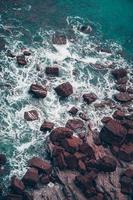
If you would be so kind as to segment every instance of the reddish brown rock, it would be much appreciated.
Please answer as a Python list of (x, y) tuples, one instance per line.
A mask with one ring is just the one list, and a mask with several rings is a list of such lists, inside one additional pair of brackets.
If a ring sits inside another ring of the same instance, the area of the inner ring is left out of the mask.
[(38, 112), (35, 110), (31, 110), (24, 113), (24, 118), (25, 120), (30, 121), (38, 120), (39, 116), (38, 117)]
[(107, 156), (105, 156), (101, 158), (97, 161), (96, 169), (98, 169), (98, 171), (108, 172), (112, 172), (116, 170), (116, 166), (117, 166), (116, 160), (111, 157)]
[(80, 112), (79, 115), (80, 118), (85, 121), (88, 121), (89, 119), (84, 113)]
[(4, 154), (0, 154), (0, 165), (5, 165), (7, 160), (5, 155)]
[(11, 179), (11, 188), (14, 193), (21, 194), (24, 192), (25, 187), (22, 181), (16, 177), (14, 175)]
[(79, 160), (78, 165), (78, 169), (81, 173), (85, 173), (86, 171), (86, 167), (85, 163), (81, 160)]
[(65, 161), (67, 165), (67, 169), (68, 168), (72, 170), (75, 170), (76, 169), (77, 171), (78, 167), (78, 161), (77, 157), (73, 154), (65, 154)]
[(68, 120), (66, 124), (66, 127), (72, 129), (73, 130), (82, 129), (84, 125), (83, 121), (79, 119), (70, 119), (72, 120)]
[(53, 36), (52, 40), (53, 44), (60, 45), (65, 45), (67, 42), (66, 36), (63, 34), (57, 33), (56, 32)]
[(68, 112), (73, 115), (76, 115), (78, 111), (78, 109), (77, 108), (73, 106)]
[(44, 121), (40, 128), (40, 130), (44, 132), (49, 131), (51, 131), (54, 127), (54, 123), (46, 121)]
[(57, 67), (46, 67), (45, 72), (47, 75), (55, 76), (59, 76), (59, 68)]
[(34, 157), (28, 161), (28, 166), (31, 167), (37, 168), (39, 171), (40, 172), (45, 172), (43, 173), (50, 174), (52, 171), (52, 167), (48, 162), (36, 157)]
[(32, 84), (30, 87), (30, 93), (32, 93), (35, 97), (40, 98), (45, 98), (47, 95), (47, 91), (46, 87), (45, 87), (41, 85), (36, 84)]
[(113, 115), (113, 118), (120, 120), (124, 119), (125, 115), (125, 112), (124, 111), (116, 110)]
[(88, 145), (88, 143), (84, 143), (80, 145), (79, 148), (79, 152), (83, 153), (84, 154), (88, 156), (86, 157), (90, 159), (95, 158), (95, 153), (91, 146)]
[(72, 130), (68, 128), (64, 127), (57, 127), (59, 128), (55, 128), (54, 131), (53, 129), (50, 135), (50, 139), (53, 143), (56, 142), (60, 142), (64, 139), (66, 138), (70, 138), (73, 134)]
[(104, 118), (100, 121), (104, 124), (105, 124), (109, 122), (109, 121), (113, 119), (110, 117), (102, 117)]
[(64, 158), (66, 154), (67, 153), (67, 155), (70, 153), (65, 152), (64, 149), (62, 147), (55, 145), (54, 144), (52, 155), (53, 162), (55, 167), (58, 167), (59, 169), (63, 169), (67, 167), (65, 160), (65, 158)]
[(87, 93), (83, 95), (83, 98), (84, 100), (88, 105), (97, 100), (97, 96), (93, 93)]
[(112, 119), (113, 120), (109, 120), (109, 122), (105, 124), (101, 131), (100, 132), (100, 138), (102, 142), (109, 144), (117, 144), (115, 145), (121, 144), (124, 140), (126, 136), (127, 132), (127, 130), (118, 122)]
[(30, 186), (34, 187), (37, 183), (39, 179), (38, 170), (34, 168), (29, 168), (31, 169), (28, 169), (26, 173), (23, 177), (22, 180), (24, 184), (24, 185), (29, 186)]
[(112, 71), (112, 76), (113, 74), (114, 78), (118, 80), (119, 79), (127, 76), (127, 70), (122, 68), (118, 68), (120, 69), (116, 69)]
[(131, 168), (127, 169), (122, 175), (121, 173), (120, 180), (121, 188), (121, 192), (127, 195), (129, 195), (133, 196), (133, 168)]
[(127, 77), (123, 77), (123, 78), (118, 79), (116, 83), (116, 84), (120, 85), (127, 84), (128, 80), (128, 78)]
[(41, 176), (40, 180), (41, 184), (44, 184), (45, 185), (49, 183), (50, 181), (50, 177), (48, 175), (45, 175)]
[(71, 96), (69, 95), (73, 94), (73, 89), (72, 85), (68, 82), (61, 84), (55, 88), (56, 93), (60, 96), (65, 98), (66, 97)]
[(133, 120), (127, 119), (125, 119), (121, 121), (122, 125), (128, 129), (133, 129)]
[(133, 96), (130, 95), (126, 92), (121, 93), (123, 92), (116, 94), (115, 93), (114, 97), (116, 100), (117, 101), (122, 102), (120, 103), (125, 103), (130, 101), (133, 100)]
[(25, 61), (25, 56), (24, 55), (21, 55), (17, 56), (17, 63), (20, 65), (26, 65), (27, 63), (26, 59)]
[(63, 140), (61, 144), (62, 144), (62, 145), (65, 149), (67, 151), (71, 153), (73, 153), (77, 151), (78, 151), (79, 147), (82, 142), (80, 139), (80, 138), (73, 136), (70, 138), (65, 138), (65, 140)]

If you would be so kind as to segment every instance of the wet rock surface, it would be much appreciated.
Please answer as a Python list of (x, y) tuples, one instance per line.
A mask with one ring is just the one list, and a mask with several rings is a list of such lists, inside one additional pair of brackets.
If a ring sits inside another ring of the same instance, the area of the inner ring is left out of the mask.
[(64, 83), (63, 83), (55, 88), (56, 93), (60, 96), (63, 97), (67, 97), (71, 95), (72, 93), (73, 95), (73, 89), (72, 85), (68, 82)]
[(88, 104), (90, 104), (95, 101), (97, 100), (97, 96), (93, 93), (87, 93), (83, 95), (83, 97), (84, 101)]
[(46, 87), (45, 87), (41, 85), (36, 84), (32, 84), (30, 87), (30, 88), (29, 92), (35, 96), (35, 97), (40, 98), (45, 98), (47, 95), (47, 91)]
[(47, 75), (55, 76), (59, 76), (59, 68), (57, 67), (46, 67), (45, 72)]
[(38, 120), (39, 116), (38, 117), (38, 112), (35, 110), (31, 110), (24, 113), (24, 118), (25, 120), (30, 121)]

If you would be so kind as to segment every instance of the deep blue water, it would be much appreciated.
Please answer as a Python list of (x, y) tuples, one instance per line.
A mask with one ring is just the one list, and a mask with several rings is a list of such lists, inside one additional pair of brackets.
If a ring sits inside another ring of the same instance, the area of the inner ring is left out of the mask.
[[(0, 103), (0, 152), (5, 153), (8, 160), (6, 167), (8, 175), (1, 178), (8, 180), (9, 170), (11, 176), (14, 172), (21, 177), (26, 169), (26, 160), (33, 155), (45, 156), (45, 136), (39, 130), (41, 123), (45, 119), (55, 122), (56, 126), (63, 125), (70, 117), (67, 112), (68, 108), (76, 104), (81, 110), (86, 111), (86, 106), (83, 104), (81, 96), (84, 91), (92, 91), (98, 94), (100, 101), (106, 97), (111, 98), (114, 91), (113, 83), (109, 73), (105, 70), (101, 71), (95, 70), (90, 66), (90, 63), (99, 63), (103, 65), (113, 64), (117, 67), (121, 66), (132, 69), (133, 53), (133, 0), (89, 0), (29, 0), (28, 2), (25, 0), (0, 0), (0, 40), (5, 42), (6, 48), (1, 45), (0, 62), (0, 84), (10, 84), (10, 87), (0, 87), (1, 96)], [(74, 87), (74, 95), (65, 101), (61, 102), (53, 91), (53, 87), (64, 81), (70, 81)], [(47, 81), (49, 92), (47, 98), (43, 100), (35, 100), (28, 94), (28, 90), (31, 83), (36, 82), (43, 84)], [(29, 58), (27, 67), (19, 67), (15, 59), (11, 59), (6, 56), (6, 52), (8, 49), (17, 55), (21, 53), (23, 48), (30, 49), (33, 55)], [(70, 42), (65, 46), (61, 47), (52, 45), (51, 38), (54, 31), (57, 30), (63, 32), (70, 38), (74, 38), (74, 42)], [(113, 110), (108, 110), (101, 112), (96, 112), (93, 106), (86, 113), (94, 123), (94, 127), (100, 127), (100, 120), (102, 116), (112, 114)], [(53, 65), (56, 61), (60, 68), (61, 73), (59, 78), (55, 79), (47, 79), (44, 72), (45, 67)], [(37, 122), (28, 123), (23, 120), (24, 110), (37, 109), (40, 117)], [(81, 34), (77, 29), (78, 25), (92, 25), (93, 31), (91, 35)], [(97, 47), (105, 47), (111, 50), (111, 54), (97, 52)], [(36, 67), (38, 64), (41, 68), (42, 72), (37, 72)], [(74, 76), (72, 71), (76, 72)]]

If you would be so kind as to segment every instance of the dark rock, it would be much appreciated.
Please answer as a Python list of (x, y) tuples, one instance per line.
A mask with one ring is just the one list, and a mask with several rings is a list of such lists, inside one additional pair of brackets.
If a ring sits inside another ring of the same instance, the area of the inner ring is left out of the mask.
[(68, 120), (66, 124), (66, 127), (72, 129), (73, 130), (82, 129), (84, 125), (83, 121), (79, 119), (70, 119), (72, 120)]
[(121, 173), (120, 180), (121, 188), (121, 192), (127, 195), (129, 195), (133, 196), (133, 169), (130, 168), (128, 169), (122, 174)]
[(76, 115), (78, 111), (78, 109), (77, 108), (73, 106), (68, 112), (73, 115)]
[(97, 100), (97, 96), (93, 93), (86, 93), (88, 94), (84, 94), (83, 97), (84, 100), (88, 105)]
[(78, 169), (81, 173), (85, 173), (86, 171), (86, 167), (85, 163), (81, 160), (79, 160), (78, 165)]
[(80, 112), (79, 115), (80, 118), (85, 121), (88, 121), (89, 119), (84, 113)]
[(118, 79), (116, 83), (116, 84), (121, 85), (126, 84), (128, 82), (128, 78), (127, 77), (123, 77), (123, 78)]
[(126, 92), (126, 84), (122, 84), (120, 85), (116, 85), (116, 89), (121, 92)]
[(52, 166), (47, 162), (39, 158), (35, 157), (34, 157), (28, 161), (28, 166), (31, 167), (37, 168), (39, 172), (46, 173), (46, 174), (50, 174), (52, 171)]
[(105, 124), (109, 122), (109, 121), (113, 119), (110, 117), (102, 117), (104, 118), (100, 121), (104, 124)]
[(132, 87), (128, 87), (130, 88), (127, 88), (127, 92), (130, 94), (133, 94), (133, 88)]
[(11, 179), (11, 188), (14, 193), (19, 194), (23, 194), (25, 187), (22, 181), (20, 180), (15, 176), (14, 175)]
[(22, 53), (26, 56), (30, 56), (31, 54), (32, 53), (26, 50)]
[(67, 167), (64, 156), (64, 152), (65, 153), (63, 148), (59, 147), (60, 146), (55, 145), (53, 149), (52, 156), (54, 162), (54, 166), (60, 168), (58, 169), (63, 169)]
[(67, 83), (64, 83), (56, 87), (55, 90), (58, 95), (62, 97), (66, 97), (70, 96), (73, 92), (73, 88), (71, 84), (69, 82), (65, 82)]
[(102, 142), (109, 144), (115, 144), (117, 145), (122, 143), (126, 136), (127, 132), (127, 131), (120, 123), (112, 119), (113, 120), (108, 120), (110, 121), (106, 123), (100, 132), (100, 138)]
[(55, 76), (59, 76), (59, 68), (57, 67), (46, 67), (45, 72), (47, 75)]
[(55, 128), (54, 131), (53, 129), (50, 135), (50, 139), (53, 143), (56, 142), (60, 142), (64, 139), (66, 138), (70, 138), (73, 134), (72, 130), (68, 128), (64, 127), (57, 127), (59, 128)]
[(25, 56), (24, 55), (21, 55), (17, 56), (17, 63), (20, 65), (26, 65), (27, 63), (26, 59), (25, 61)]
[(5, 155), (4, 154), (0, 154), (0, 165), (5, 165), (7, 160)]
[(120, 69), (116, 69), (112, 71), (112, 75), (113, 75), (116, 80), (117, 78), (117, 80), (126, 76), (127, 76), (127, 70), (122, 68), (118, 68)]
[(122, 93), (115, 94), (114, 97), (116, 100), (122, 103), (128, 102), (132, 100), (133, 100), (133, 96), (130, 95), (126, 92), (124, 93), (120, 92)]
[(54, 127), (54, 123), (46, 121), (44, 121), (40, 128), (40, 130), (44, 132), (49, 131), (51, 131)]
[(128, 129), (131, 129), (129, 128), (133, 129), (133, 120), (127, 119), (125, 119), (121, 121), (121, 124)]
[(24, 184), (24, 185), (28, 186), (35, 187), (39, 180), (38, 170), (34, 168), (29, 168), (31, 169), (28, 169), (26, 173), (23, 177), (22, 180)]
[(89, 187), (85, 192), (85, 196), (90, 199), (90, 198), (94, 198), (97, 194), (97, 191), (95, 187)]
[(39, 116), (38, 117), (38, 112), (35, 110), (31, 110), (24, 113), (24, 118), (25, 120), (30, 121), (38, 120)]
[(133, 142), (133, 129), (129, 129), (127, 134), (126, 137), (126, 141), (129, 142)]
[(73, 153), (77, 151), (78, 151), (79, 147), (82, 142), (79, 137), (72, 136), (71, 138), (66, 138), (62, 141), (61, 145), (62, 143), (62, 145), (65, 149), (67, 151), (71, 153)]
[(32, 84), (30, 87), (30, 93), (32, 93), (35, 97), (40, 98), (45, 98), (47, 95), (47, 91), (46, 87), (45, 87), (41, 85), (36, 84)]
[(101, 158), (97, 161), (97, 164), (96, 169), (98, 169), (98, 171), (108, 172), (112, 172), (116, 170), (117, 163), (116, 163), (115, 159), (112, 159), (114, 158), (107, 156), (105, 156)]
[(125, 115), (125, 112), (124, 111), (116, 110), (113, 115), (113, 118), (120, 120), (124, 119)]
[(23, 195), (23, 200), (33, 200), (33, 196), (28, 193), (29, 192), (24, 192)]
[[(5, 197), (5, 199), (3, 200), (23, 200), (23, 195), (9, 194)], [(26, 200), (26, 199), (25, 198), (25, 200)]]
[(67, 42), (66, 36), (63, 34), (57, 33), (56, 32), (53, 36), (52, 40), (53, 44), (60, 45), (65, 45)]
[(80, 27), (77, 29), (83, 33), (88, 34), (90, 34), (92, 31), (92, 27), (90, 26), (84, 25)]
[(11, 58), (14, 58), (15, 56), (9, 49), (7, 52), (7, 56)]
[(84, 143), (80, 145), (79, 148), (79, 152), (83, 153), (84, 154), (88, 156), (86, 157), (90, 159), (95, 158), (95, 153), (91, 146), (87, 143)]
[(40, 180), (41, 184), (44, 184), (45, 185), (49, 183), (50, 181), (50, 177), (48, 175), (45, 175), (41, 176)]
[(6, 42), (5, 42), (4, 38), (0, 37), (0, 51), (5, 50), (5, 46)]
[(67, 168), (73, 170), (77, 170), (78, 168), (78, 158), (73, 154), (68, 153), (66, 154), (65, 155), (65, 161), (67, 165)]

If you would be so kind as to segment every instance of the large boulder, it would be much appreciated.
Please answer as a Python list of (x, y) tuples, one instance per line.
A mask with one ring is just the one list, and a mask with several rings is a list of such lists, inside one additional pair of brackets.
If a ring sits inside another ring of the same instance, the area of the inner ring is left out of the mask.
[(0, 165), (4, 165), (5, 164), (7, 160), (5, 155), (4, 154), (0, 154)]
[(58, 95), (62, 97), (66, 97), (70, 96), (73, 92), (73, 88), (71, 84), (68, 82), (64, 82), (66, 83), (63, 83), (56, 87), (55, 90)]
[(116, 69), (112, 71), (112, 75), (113, 75), (116, 80), (117, 78), (117, 80), (126, 76), (127, 76), (127, 70), (122, 68), (118, 68), (120, 69)]
[(28, 121), (31, 121), (38, 120), (39, 116), (38, 117), (38, 112), (35, 110), (32, 110), (24, 112), (24, 119)]
[(46, 121), (44, 121), (40, 128), (40, 130), (44, 132), (49, 131), (51, 131), (54, 127), (54, 123)]
[(96, 94), (92, 93), (87, 93), (83, 95), (83, 98), (84, 100), (88, 105), (97, 100), (97, 98)]
[(66, 36), (63, 34), (59, 33), (55, 33), (53, 36), (52, 40), (53, 44), (60, 45), (65, 45), (67, 42)]
[(60, 142), (64, 139), (66, 138), (70, 138), (73, 134), (73, 131), (70, 129), (66, 127), (57, 127), (59, 128), (55, 128), (54, 131), (53, 129), (50, 135), (50, 139), (53, 143), (56, 142)]
[(45, 87), (41, 85), (36, 84), (32, 84), (30, 87), (30, 91), (29, 92), (33, 94), (35, 97), (40, 98), (45, 98), (47, 95), (47, 91), (46, 87)]
[(121, 192), (127, 195), (129, 195), (133, 196), (133, 168), (128, 168), (126, 171), (121, 174), (120, 179), (121, 188)]
[(133, 96), (129, 94), (126, 92), (122, 92), (115, 94), (114, 97), (116, 101), (123, 103), (129, 102), (133, 100)]
[(48, 162), (41, 159), (37, 157), (34, 157), (28, 161), (28, 166), (31, 167), (37, 168), (39, 172), (46, 173), (46, 174), (50, 174), (52, 171), (52, 167)]
[(11, 179), (11, 188), (14, 193), (19, 194), (23, 194), (23, 193), (25, 189), (25, 187), (22, 181), (15, 176), (14, 175)]
[(82, 129), (84, 125), (83, 121), (79, 119), (71, 119), (67, 121), (66, 126), (68, 128), (72, 129), (73, 130)]
[(109, 120), (104, 126), (101, 130), (100, 133), (100, 138), (102, 142), (112, 145), (113, 144), (117, 144), (115, 145), (121, 144), (124, 140), (126, 136), (127, 132), (127, 130), (118, 122), (112, 119), (113, 120)]
[(34, 168), (30, 168), (30, 170), (29, 168), (23, 177), (22, 180), (24, 184), (24, 185), (28, 186), (35, 187), (39, 180), (38, 170)]
[(63, 140), (62, 141), (61, 145), (63, 146), (65, 150), (71, 153), (73, 153), (79, 150), (79, 147), (82, 142), (80, 138), (75, 136), (70, 137), (72, 138), (66, 138)]
[(46, 67), (45, 72), (47, 75), (55, 76), (59, 76), (59, 68), (57, 67)]

